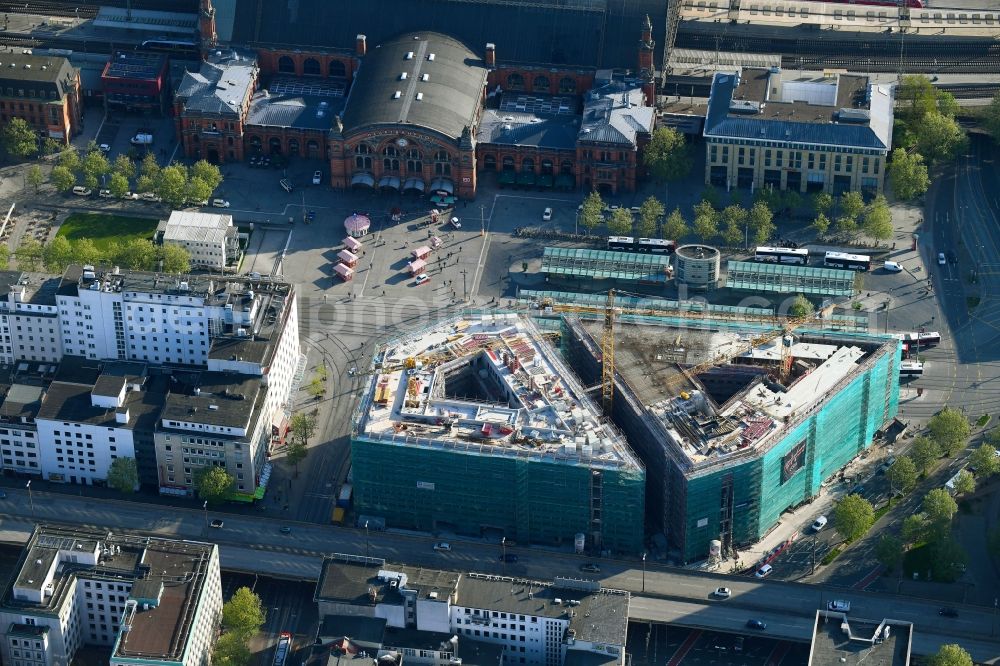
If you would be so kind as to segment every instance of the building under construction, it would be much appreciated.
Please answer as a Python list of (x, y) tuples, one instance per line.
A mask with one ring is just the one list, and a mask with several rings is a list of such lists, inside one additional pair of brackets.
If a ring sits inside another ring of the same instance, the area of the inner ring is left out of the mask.
[(513, 313), (457, 317), (387, 344), (376, 358), (375, 371), (356, 411), (352, 432), (352, 460), (356, 512), (383, 520), (390, 526), (478, 535), (500, 535), (519, 542), (567, 544), (636, 555), (642, 548), (645, 481), (643, 466), (620, 434), (600, 413), (559, 353), (529, 319)]
[[(613, 421), (620, 427), (647, 470), (646, 519), (649, 531), (665, 533), (672, 549), (687, 563), (758, 541), (777, 523), (782, 513), (817, 496), (822, 483), (870, 445), (876, 431), (896, 415), (898, 404), (899, 341), (885, 337), (843, 332), (800, 332), (751, 348), (752, 341), (766, 331), (746, 322), (643, 318), (641, 323), (624, 318), (615, 324)], [(564, 318), (564, 347), (571, 365), (586, 384), (601, 382), (603, 320)], [(716, 358), (729, 359), (719, 365), (705, 364)], [(692, 374), (684, 368), (709, 368)]]

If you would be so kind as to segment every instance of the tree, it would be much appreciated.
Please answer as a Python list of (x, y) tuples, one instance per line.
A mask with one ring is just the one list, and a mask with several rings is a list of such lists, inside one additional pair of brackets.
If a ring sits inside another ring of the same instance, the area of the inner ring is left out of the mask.
[(851, 494), (841, 500), (836, 506), (833, 513), (833, 521), (836, 531), (848, 542), (855, 540), (862, 535), (874, 524), (875, 518), (874, 509), (868, 500), (857, 494)]
[(19, 245), (14, 251), (14, 255), (19, 269), (26, 271), (37, 271), (41, 266), (43, 254), (43, 248), (40, 242), (33, 238), (22, 238)]
[(706, 243), (718, 235), (718, 228), (719, 214), (712, 205), (707, 200), (703, 200), (694, 207), (695, 217), (694, 216), (693, 229), (695, 234)]
[(115, 159), (112, 167), (113, 173), (123, 176), (126, 180), (130, 180), (136, 176), (136, 165), (126, 154), (119, 154)]
[(308, 456), (308, 448), (304, 442), (297, 440), (293, 440), (288, 445), (286, 452), (286, 456), (288, 463), (293, 465), (295, 469), (295, 477), (298, 477), (299, 470), (298, 465)]
[(250, 662), (252, 654), (247, 642), (237, 633), (227, 632), (219, 637), (215, 644), (211, 662), (215, 666), (247, 666)]
[(139, 166), (139, 174), (152, 178), (154, 182), (158, 179), (162, 170), (153, 153), (149, 151), (143, 158)]
[(854, 191), (849, 191), (840, 196), (839, 207), (841, 215), (855, 222), (865, 207), (864, 200), (860, 192)]
[(237, 589), (228, 602), (223, 604), (222, 613), (222, 625), (227, 632), (231, 632), (240, 636), (245, 640), (256, 634), (266, 621), (266, 614), (259, 596), (254, 593), (250, 588), (242, 587)]
[(38, 194), (41, 186), (45, 181), (45, 177), (39, 165), (33, 164), (28, 169), (25, 176), (26, 184), (32, 187), (35, 193)]
[(757, 245), (762, 245), (772, 236), (776, 229), (776, 227), (773, 222), (773, 211), (763, 202), (757, 201), (751, 208), (749, 212), (749, 225), (754, 233), (754, 243)]
[(826, 214), (822, 213), (818, 213), (811, 225), (812, 229), (821, 237), (827, 233), (830, 227), (831, 223)]
[(878, 194), (864, 210), (862, 224), (862, 228), (867, 235), (878, 241), (884, 241), (890, 239), (893, 233), (892, 217), (890, 208), (884, 195)]
[(22, 159), (36, 154), (38, 150), (38, 138), (35, 132), (27, 122), (21, 118), (15, 117), (10, 119), (0, 131), (0, 144), (9, 156)]
[(944, 582), (952, 582), (960, 577), (963, 572), (968, 561), (968, 555), (960, 543), (947, 534), (931, 535), (934, 540), (930, 543), (931, 563), (933, 577)]
[(876, 545), (875, 551), (877, 560), (890, 570), (896, 569), (902, 562), (904, 552), (902, 540), (890, 534), (882, 534)]
[(81, 171), (84, 178), (93, 177), (96, 183), (101, 177), (111, 172), (111, 165), (106, 157), (100, 150), (95, 149), (85, 154), (81, 164)]
[(963, 469), (956, 476), (954, 483), (954, 488), (956, 495), (966, 495), (971, 494), (975, 491), (976, 485), (976, 480), (972, 473)]
[(210, 163), (204, 160), (200, 160), (193, 165), (190, 170), (190, 177), (192, 180), (197, 179), (203, 181), (208, 188), (208, 194), (202, 198), (206, 198), (223, 182), (223, 177), (218, 166)]
[(932, 463), (941, 456), (941, 449), (935, 440), (925, 436), (919, 436), (913, 441), (909, 455), (921, 476), (925, 475)]
[(153, 243), (147, 239), (133, 238), (121, 243), (117, 243), (112, 247), (109, 258), (116, 264), (132, 270), (149, 270), (154, 267), (157, 257), (157, 250)]
[(926, 516), (921, 513), (911, 515), (904, 519), (901, 531), (902, 537), (905, 542), (911, 544), (915, 544), (923, 541), (926, 535), (928, 528), (928, 522)]
[(129, 179), (121, 173), (115, 172), (111, 176), (108, 182), (108, 188), (114, 198), (119, 199), (123, 198), (129, 191)]
[(102, 263), (105, 257), (104, 253), (88, 238), (81, 238), (72, 242), (74, 258), (77, 263), (95, 265)]
[(788, 313), (790, 317), (799, 318), (811, 315), (814, 311), (814, 306), (803, 294), (797, 294), (789, 307)]
[(305, 413), (300, 412), (293, 416), (290, 423), (290, 430), (293, 440), (299, 441), (304, 444), (308, 444), (308, 440), (314, 436), (317, 427), (317, 423), (315, 418)]
[(51, 169), (49, 177), (50, 181), (58, 192), (65, 192), (71, 189), (76, 183), (76, 177), (70, 169), (61, 165), (57, 165)]
[(941, 646), (937, 652), (929, 658), (928, 662), (929, 666), (973, 666), (973, 662), (970, 654), (958, 644), (946, 644)]
[(900, 110), (900, 115), (910, 121), (916, 121), (921, 119), (925, 116), (937, 112), (937, 104), (938, 94), (931, 81), (927, 76), (916, 74), (903, 76), (896, 90), (896, 103)]
[(782, 205), (782, 195), (780, 190), (776, 190), (770, 186), (758, 188), (754, 191), (752, 200), (753, 204), (761, 203), (767, 207), (772, 213), (778, 210)]
[(894, 195), (901, 200), (909, 200), (926, 192), (930, 183), (927, 166), (922, 155), (916, 152), (909, 152), (902, 148), (896, 148), (892, 153), (888, 171)]
[(692, 163), (685, 136), (672, 127), (665, 126), (658, 128), (653, 132), (649, 142), (644, 150), (643, 157), (644, 164), (649, 168), (651, 174), (657, 181), (662, 183), (683, 178), (690, 173)]
[(60, 152), (57, 160), (59, 166), (65, 167), (75, 174), (80, 168), (80, 155), (73, 147)]
[(65, 236), (55, 236), (43, 249), (42, 259), (47, 270), (54, 273), (62, 273), (69, 264), (78, 260), (75, 256), (72, 244)]
[(739, 247), (744, 239), (744, 226), (747, 222), (748, 214), (747, 210), (737, 203), (727, 206), (721, 213), (721, 222), (724, 228), (722, 233), (722, 237), (726, 245), (730, 247)]
[(180, 165), (171, 165), (162, 169), (155, 191), (157, 195), (168, 205), (174, 208), (182, 206), (186, 200), (188, 179), (186, 168)]
[(637, 229), (638, 234), (642, 237), (656, 237), (657, 222), (664, 214), (665, 210), (664, 206), (655, 196), (651, 196), (644, 201), (640, 207)]
[(607, 223), (608, 230), (613, 235), (626, 236), (632, 234), (633, 220), (631, 211), (626, 208), (618, 208), (612, 211), (610, 218)]
[(52, 155), (61, 152), (64, 147), (63, 143), (51, 137), (45, 137), (42, 141), (41, 153), (44, 155)]
[(604, 203), (599, 193), (594, 189), (585, 199), (582, 205), (583, 207), (579, 214), (579, 223), (588, 233), (591, 232), (604, 221), (603, 216)]
[(4, 244), (0, 244), (0, 270), (9, 270), (9, 250)]
[(190, 272), (190, 255), (187, 249), (180, 245), (172, 243), (164, 243), (159, 249), (159, 257), (162, 262), (162, 271), (167, 273), (180, 274)]
[(915, 487), (918, 475), (916, 466), (910, 458), (904, 456), (897, 459), (888, 469), (886, 473), (893, 489), (901, 491), (903, 493), (908, 493)]
[(679, 243), (681, 239), (689, 233), (688, 225), (679, 208), (675, 208), (667, 217), (663, 225), (661, 232), (662, 237), (675, 240)]
[(152, 177), (143, 173), (136, 179), (136, 192), (141, 193), (153, 192), (156, 188), (156, 180)]
[(969, 457), (969, 468), (975, 470), (975, 474), (977, 478), (984, 479), (995, 474), (1000, 471), (1000, 458), (997, 457), (997, 449), (990, 444), (983, 444), (975, 449)]
[(119, 457), (114, 460), (111, 465), (108, 472), (107, 481), (108, 486), (126, 494), (132, 494), (138, 486), (139, 482), (136, 462), (134, 458), (128, 457)]
[(215, 466), (199, 468), (194, 475), (194, 483), (200, 499), (213, 503), (220, 502), (228, 493), (236, 481), (224, 468)]
[(997, 93), (993, 98), (990, 104), (983, 110), (981, 118), (981, 124), (986, 131), (990, 134), (994, 141), (1000, 143), (1000, 93)]
[(964, 447), (971, 433), (971, 427), (968, 421), (961, 412), (950, 407), (946, 407), (928, 421), (928, 429), (932, 438), (937, 442), (943, 455), (953, 456)]
[(191, 203), (205, 201), (210, 197), (214, 189), (207, 182), (200, 178), (193, 177), (188, 179), (186, 186), (186, 200)]
[(917, 152), (924, 156), (929, 163), (933, 164), (951, 159), (967, 147), (968, 139), (964, 131), (954, 118), (935, 113), (922, 118), (919, 125), (919, 132), (915, 138), (914, 146)]
[(832, 195), (826, 192), (819, 192), (814, 195), (811, 201), (813, 210), (817, 215), (822, 214), (828, 214), (832, 208), (834, 203)]
[(837, 218), (834, 226), (837, 233), (844, 236), (852, 236), (856, 234), (858, 227), (856, 219), (845, 216), (841, 216)]
[(783, 206), (788, 212), (792, 213), (803, 204), (803, 196), (794, 189), (787, 189), (782, 194), (782, 200), (781, 202)]
[(700, 199), (701, 200), (709, 202), (714, 208), (719, 208), (721, 204), (721, 195), (717, 187), (710, 184), (705, 186), (701, 192)]
[(950, 528), (951, 522), (958, 509), (957, 504), (945, 488), (936, 488), (929, 491), (924, 497), (922, 503), (922, 510), (931, 528), (941, 536), (945, 536)]

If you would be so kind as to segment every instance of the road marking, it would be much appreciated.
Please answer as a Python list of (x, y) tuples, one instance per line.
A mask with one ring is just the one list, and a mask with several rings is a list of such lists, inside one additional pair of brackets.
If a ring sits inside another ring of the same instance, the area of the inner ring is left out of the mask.
[(876, 580), (881, 574), (883, 566), (878, 564), (871, 572), (857, 583), (852, 586), (853, 589), (860, 590), (864, 590)]
[(781, 642), (774, 647), (767, 659), (768, 666), (778, 666), (786, 655), (790, 648), (790, 644), (787, 642)]
[(702, 634), (702, 630), (695, 630), (690, 633), (688, 637), (677, 650), (668, 662), (666, 666), (679, 666)]

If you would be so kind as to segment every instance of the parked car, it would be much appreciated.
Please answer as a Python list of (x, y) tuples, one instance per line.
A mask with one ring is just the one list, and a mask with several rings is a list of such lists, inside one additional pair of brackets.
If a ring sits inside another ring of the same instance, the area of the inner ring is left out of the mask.
[(99, 197), (104, 198), (110, 198), (113, 196), (111, 191), (108, 189), (100, 189), (98, 195), (99, 193)]
[(122, 199), (129, 200), (137, 200), (141, 197), (137, 194), (132, 192), (126, 192), (122, 197)]
[(320, 185), (322, 181), (322, 171), (318, 170), (314, 172), (312, 178), (312, 185)]
[(283, 534), (290, 534), (291, 530), (291, 527), (287, 526), (283, 526), (278, 530)]
[(958, 617), (958, 612), (955, 608), (951, 607), (941, 607), (938, 612), (940, 616), (951, 618), (955, 618)]
[(225, 522), (221, 519), (214, 519), (210, 522), (210, 526), (213, 528), (222, 528)]
[(851, 604), (850, 601), (844, 600), (833, 600), (828, 603), (828, 610), (845, 613), (849, 612), (851, 608)]
[(897, 273), (903, 270), (902, 266), (898, 262), (890, 261), (884, 261), (884, 269), (888, 272)]
[(827, 517), (821, 514), (814, 522), (811, 527), (814, 532), (818, 532), (822, 530), (826, 525), (828, 521)]
[(718, 598), (727, 599), (731, 597), (731, 589), (727, 587), (719, 587), (713, 592), (713, 596)]
[(78, 186), (73, 187), (71, 191), (74, 195), (87, 197), (92, 195), (92, 190), (83, 186)]
[(146, 192), (139, 194), (139, 199), (143, 201), (157, 203), (161, 201), (160, 197), (158, 197), (155, 193), (151, 192)]
[(761, 631), (766, 630), (766, 623), (761, 620), (757, 619), (751, 619), (747, 621), (746, 626), (748, 628)]
[(764, 578), (770, 575), (773, 571), (773, 567), (769, 564), (765, 564), (756, 571), (754, 575), (757, 578)]
[(461, 229), (462, 227), (461, 223), (458, 217), (452, 217), (450, 221), (451, 225), (456, 229)]
[(518, 562), (518, 557), (516, 554), (509, 553), (500, 556), (499, 559), (502, 562), (509, 563), (513, 564)]
[(101, 143), (98, 147), (101, 152), (105, 154), (109, 153), (111, 149), (110, 145), (105, 143)]
[(422, 273), (416, 276), (414, 284), (417, 286), (421, 285), (430, 281), (429, 277), (426, 273)]
[(585, 563), (580, 566), (580, 571), (587, 573), (600, 573), (600, 566), (595, 563)]
[(434, 544), (433, 549), (436, 551), (451, 551), (452, 549), (449, 543), (445, 542), (438, 542)]
[(943, 252), (939, 252), (937, 256), (937, 261), (938, 265), (944, 265), (947, 263), (945, 255)]
[(549, 221), (552, 219), (553, 211), (551, 207), (546, 207), (543, 212), (542, 217), (543, 221)]
[(212, 199), (211, 204), (212, 207), (221, 208), (229, 208), (231, 203), (227, 200), (219, 198), (214, 198), (216, 199)]

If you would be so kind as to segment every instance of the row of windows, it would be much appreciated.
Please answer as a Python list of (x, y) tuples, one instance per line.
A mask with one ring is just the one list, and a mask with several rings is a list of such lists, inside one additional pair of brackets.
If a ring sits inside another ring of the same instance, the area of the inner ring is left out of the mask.
[(783, 149), (796, 149), (808, 151), (863, 155), (879, 156), (884, 155), (886, 151), (882, 150), (847, 146), (832, 146), (794, 143), (785, 141), (761, 140), (742, 138), (711, 137), (706, 139), (709, 145), (743, 145), (757, 147), (767, 147)]
[[(794, 169), (803, 169), (803, 152), (763, 149), (763, 162), (765, 168), (783, 168), (787, 158), (787, 167)], [(834, 172), (852, 173), (855, 165), (855, 156), (834, 153), (832, 163)], [(755, 167), (758, 150), (753, 148), (737, 147), (737, 165)], [(828, 163), (827, 153), (817, 153), (808, 152), (806, 156), (806, 169), (813, 170), (817, 168), (821, 171), (825, 171)], [(729, 164), (729, 146), (719, 146), (712, 144), (709, 148), (709, 162)], [(880, 160), (865, 156), (860, 158), (861, 173), (872, 173), (878, 176), (880, 169)]]

